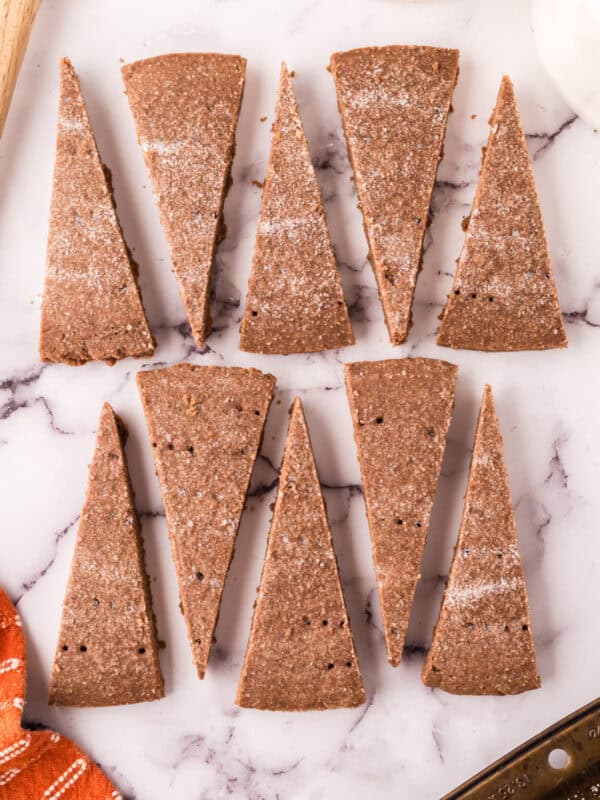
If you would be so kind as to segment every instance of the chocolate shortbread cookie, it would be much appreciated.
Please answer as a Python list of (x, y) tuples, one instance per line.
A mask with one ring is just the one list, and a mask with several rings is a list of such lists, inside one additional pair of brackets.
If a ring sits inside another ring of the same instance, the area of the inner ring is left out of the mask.
[(327, 516), (301, 401), (297, 398), (294, 403), (280, 476), (279, 487), (251, 631), (238, 688), (236, 703), (241, 706), (269, 710), (300, 711), (359, 706), (366, 700), (351, 633)]
[(242, 323), (240, 346), (244, 351), (284, 354), (319, 351), (353, 344), (354, 340), (327, 225), (321, 197), (292, 86), (291, 78), (284, 63), (281, 73), (270, 158), (266, 176), (244, 318)]
[(333, 54), (329, 68), (333, 75), (349, 156), (352, 164), (369, 247), (369, 254), (377, 281), (390, 339), (393, 344), (405, 342), (411, 321), (411, 309), (416, 282), (421, 263), (423, 239), (428, 219), (430, 200), (442, 151), (448, 113), (458, 73), (458, 50), (422, 46), (387, 46), (362, 48)]
[(87, 497), (81, 514), (69, 580), (64, 601), (61, 626), (50, 683), (49, 704), (68, 706), (104, 706), (134, 703), (162, 698), (165, 692), (157, 652), (157, 642), (148, 581), (144, 566), (143, 546), (123, 449), (123, 430), (111, 407), (106, 403), (102, 410), (93, 461), (90, 467)]
[(345, 366), (345, 377), (360, 465), (389, 662), (396, 667), (400, 662), (416, 585), (420, 575), (420, 566), (453, 408), (457, 367), (447, 362), (424, 358), (351, 363)]
[(506, 75), (502, 80), (495, 109), (490, 120), (491, 130), (484, 156), (482, 170), (452, 288), (442, 315), (437, 341), (439, 345), (467, 349), (490, 351), (536, 350), (567, 347), (567, 340), (553, 277), (536, 187), (512, 83)]
[(145, 412), (164, 503), (172, 551), (178, 578), (182, 608), (199, 677), (204, 677), (225, 580), (230, 564), (253, 465), (259, 448), (266, 416), (273, 394), (276, 378), (253, 369), (180, 364), (168, 368), (138, 373), (137, 381)]
[(116, 215), (109, 172), (101, 162), (76, 73), (66, 57), (61, 63), (61, 82), (58, 126), (47, 252), (47, 266), (41, 315), (40, 360), (78, 365), (91, 360), (103, 360), (110, 363), (128, 356), (138, 357), (152, 355), (154, 342), (146, 320), (135, 276), (136, 267), (131, 261)]
[(210, 331), (210, 286), (215, 247), (226, 231), (222, 222), (223, 203), (230, 183), (231, 168), (235, 147), (235, 135), (245, 82), (246, 60), (239, 56), (208, 53), (175, 53), (158, 56), (123, 66), (122, 73), (127, 95), (152, 183), (164, 230), (169, 244), (173, 266), (193, 335), (198, 345), (202, 346)]
[(460, 531), (432, 644), (423, 671), (423, 683), (456, 694), (489, 695), (514, 694), (540, 687), (530, 622), (527, 593), (519, 549), (501, 437), (490, 387), (486, 385), (477, 428)]

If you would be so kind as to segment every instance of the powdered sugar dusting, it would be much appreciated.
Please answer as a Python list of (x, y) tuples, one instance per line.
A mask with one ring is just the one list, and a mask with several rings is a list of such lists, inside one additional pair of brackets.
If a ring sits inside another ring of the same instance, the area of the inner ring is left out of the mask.
[(305, 227), (315, 227), (315, 222), (313, 218), (309, 216), (303, 217), (284, 217), (280, 219), (261, 219), (258, 230), (259, 235), (268, 236), (275, 236), (281, 234), (285, 234), (288, 238), (296, 240), (310, 234), (302, 232)]
[(152, 58), (125, 66), (122, 70), (128, 97), (151, 178), (155, 197), (170, 247), (172, 260), (194, 337), (200, 346), (208, 333), (209, 284), (222, 210), (235, 144), (235, 133), (245, 78), (245, 60), (237, 56), (194, 53), (180, 53)]
[(149, 152), (159, 156), (168, 158), (179, 155), (185, 146), (187, 144), (181, 140), (169, 142), (158, 140), (154, 140), (150, 141), (142, 139), (140, 143), (144, 154)]
[(412, 300), (421, 256), (423, 238), (437, 166), (440, 157), (450, 101), (457, 73), (458, 52), (439, 48), (394, 46), (365, 48), (334, 54), (331, 63), (345, 133), (352, 162), (374, 269), (377, 279), (390, 337), (393, 343), (402, 343), (408, 335)]
[(153, 349), (152, 337), (148, 328), (127, 250), (115, 212), (111, 190), (99, 156), (76, 74), (67, 60), (62, 63), (61, 101), (58, 122), (57, 150), (50, 217), (46, 277), (42, 307), (40, 350), (43, 359), (78, 364), (93, 359), (114, 360), (129, 355), (149, 355)]
[(255, 352), (309, 352), (352, 344), (353, 340), (339, 276), (319, 191), (289, 76), (284, 66), (282, 71), (270, 159), (266, 178), (244, 320), (241, 333), (241, 348)]
[(86, 126), (81, 119), (60, 115), (58, 122), (58, 127), (61, 132), (71, 133), (73, 132), (80, 133), (86, 131)]
[(450, 346), (492, 351), (542, 349), (566, 346), (566, 337), (551, 270), (550, 261), (533, 175), (513, 89), (509, 79), (504, 78), (500, 87), (481, 175), (451, 293), (443, 315), (437, 343)]
[(378, 109), (382, 107), (390, 108), (395, 106), (404, 107), (412, 105), (407, 93), (403, 91), (397, 92), (388, 91), (385, 87), (375, 85), (374, 87), (368, 88), (369, 87), (362, 88), (349, 97), (349, 106), (353, 108), (363, 110), (370, 109), (374, 106)]
[(512, 592), (523, 588), (524, 583), (520, 576), (507, 578), (503, 577), (495, 581), (483, 582), (478, 584), (461, 586), (453, 585), (446, 591), (445, 602), (447, 607), (452, 608), (458, 606), (467, 606), (491, 595), (500, 594), (504, 592)]
[(539, 686), (528, 607), (526, 586), (520, 557), (501, 440), (490, 387), (486, 386), (477, 429), (460, 532), (437, 625), (423, 674), (426, 684), (462, 694), (503, 694), (519, 692)]

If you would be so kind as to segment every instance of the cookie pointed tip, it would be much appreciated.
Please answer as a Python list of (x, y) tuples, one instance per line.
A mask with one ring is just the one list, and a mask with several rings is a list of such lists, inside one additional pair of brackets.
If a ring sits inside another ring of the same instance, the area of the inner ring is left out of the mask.
[(289, 411), (292, 421), (304, 417), (304, 410), (302, 401), (300, 396), (296, 396), (293, 401)]
[(280, 92), (283, 87), (287, 89), (291, 89), (292, 85), (293, 70), (289, 69), (286, 62), (282, 60), (280, 67), (280, 78), (279, 82), (280, 86)]
[(488, 425), (496, 416), (495, 404), (491, 384), (486, 384), (483, 391), (480, 410), (480, 425)]
[(72, 62), (69, 57), (65, 56), (61, 58), (59, 65), (61, 81), (62, 83), (75, 82), (77, 85), (77, 89), (80, 93), (79, 84), (79, 79), (78, 74)]
[(397, 331), (393, 333), (390, 338), (392, 346), (399, 346), (405, 343), (407, 339), (408, 333), (402, 330), (403, 331)]
[(483, 391), (481, 404), (482, 410), (490, 408), (494, 411), (494, 400), (492, 388), (490, 384), (485, 384)]
[(99, 430), (102, 429), (107, 433), (111, 432), (110, 436), (115, 430), (120, 437), (123, 442), (126, 435), (124, 426), (123, 426), (111, 405), (106, 401), (102, 406), (99, 421)]
[(78, 79), (77, 74), (73, 65), (69, 58), (65, 56), (61, 58), (59, 63), (60, 81), (63, 86), (68, 85), (73, 82), (78, 83)]
[(498, 95), (500, 97), (504, 96), (508, 100), (515, 102), (515, 96), (514, 85), (511, 78), (507, 75), (503, 75), (500, 84)]

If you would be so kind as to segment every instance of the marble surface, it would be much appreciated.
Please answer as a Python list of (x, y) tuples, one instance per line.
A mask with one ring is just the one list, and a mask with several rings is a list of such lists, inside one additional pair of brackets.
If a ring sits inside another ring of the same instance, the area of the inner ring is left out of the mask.
[[(143, 800), (219, 798), (436, 798), (517, 743), (597, 695), (600, 658), (596, 598), (600, 554), (599, 517), (600, 432), (596, 349), (600, 341), (600, 240), (596, 196), (600, 178), (600, 144), (597, 134), (567, 108), (537, 60), (527, 2), (348, 0), (335, 2), (247, 0), (172, 0), (168, 3), (109, 0), (44, 0), (34, 31), (0, 147), (0, 580), (22, 612), (29, 650), (27, 722), (54, 726), (75, 738), (103, 766), (127, 798)], [(255, 365), (277, 374), (278, 387), (242, 524), (206, 679), (198, 682), (185, 636), (158, 485), (133, 376), (142, 364), (129, 359), (114, 366), (41, 366), (36, 352), (56, 119), (58, 58), (68, 54), (78, 70), (102, 154), (113, 173), (119, 216), (139, 266), (145, 305), (159, 344), (153, 362)], [(330, 52), (363, 44), (428, 43), (461, 48), (461, 71), (436, 188), (414, 308), (414, 325), (406, 346), (390, 347), (371, 271), (327, 63)], [(237, 710), (233, 701), (260, 571), (290, 402), (297, 393), (303, 398), (328, 507), (368, 701), (362, 709), (295, 715)], [(128, 455), (141, 518), (160, 636), (167, 644), (161, 655), (168, 695), (165, 700), (135, 707), (89, 710), (50, 709), (45, 701), (61, 606), (101, 403), (108, 399), (129, 426)], [(175, 50), (242, 52), (250, 61), (231, 190), (225, 208), (228, 233), (217, 254), (216, 329), (200, 353), (190, 338), (119, 74), (120, 62)], [(447, 358), (460, 365), (456, 407), (403, 661), (396, 670), (386, 663), (359, 473), (342, 379), (343, 361), (411, 354)], [(461, 218), (470, 211), (488, 119), (503, 72), (513, 77), (531, 150), (570, 346), (568, 352), (493, 354), (447, 351), (435, 345), (434, 333), (462, 241)], [(458, 698), (424, 688), (419, 678), (456, 536), (480, 396), (485, 382), (492, 383), (502, 429), (530, 598), (543, 689), (512, 698)], [(358, 344), (339, 352), (291, 357), (255, 357), (238, 352), (238, 335), (260, 198), (255, 182), (264, 178), (280, 59), (297, 71), (295, 84), (342, 273)]]

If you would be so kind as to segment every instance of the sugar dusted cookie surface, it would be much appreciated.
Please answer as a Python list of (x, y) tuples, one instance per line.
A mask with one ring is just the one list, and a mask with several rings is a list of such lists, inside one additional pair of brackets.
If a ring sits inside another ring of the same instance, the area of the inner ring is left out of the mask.
[(92, 360), (103, 360), (111, 363), (121, 358), (152, 355), (154, 342), (145, 317), (134, 272), (136, 268), (132, 262), (116, 216), (109, 173), (101, 162), (76, 73), (67, 58), (61, 61), (61, 82), (58, 126), (47, 251), (47, 265), (42, 307), (39, 349), (41, 360), (79, 365)]
[(127, 95), (152, 183), (164, 230), (169, 244), (173, 266), (194, 338), (200, 347), (210, 332), (210, 282), (216, 245), (223, 236), (222, 209), (230, 181), (231, 168), (235, 147), (235, 135), (245, 82), (246, 62), (241, 56), (209, 53), (175, 53), (158, 56), (123, 66), (122, 73)]
[(293, 90), (291, 78), (284, 63), (282, 66), (270, 157), (264, 189), (244, 318), (241, 327), (241, 349), (254, 352), (286, 354), (301, 352), (311, 352), (351, 345), (354, 341), (317, 181)]
[(490, 387), (486, 385), (477, 429), (460, 531), (443, 601), (430, 650), (423, 671), (424, 684), (457, 694), (492, 695), (514, 694), (540, 687), (530, 621), (527, 595), (499, 429)]
[(553, 277), (536, 187), (512, 83), (508, 77), (503, 77), (495, 109), (490, 120), (491, 131), (483, 162), (482, 170), (451, 292), (443, 312), (437, 342), (441, 345), (457, 348), (490, 351), (538, 350), (567, 347), (567, 340)]
[(387, 46), (362, 48), (333, 54), (330, 63), (349, 154), (352, 164), (372, 262), (391, 342), (395, 345), (406, 341), (411, 321), (411, 309), (416, 282), (421, 262), (423, 241), (438, 164), (441, 157), (448, 113), (458, 72), (458, 50), (421, 46)]

